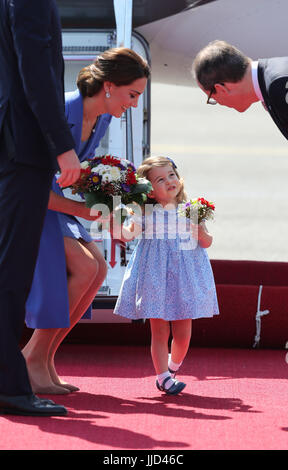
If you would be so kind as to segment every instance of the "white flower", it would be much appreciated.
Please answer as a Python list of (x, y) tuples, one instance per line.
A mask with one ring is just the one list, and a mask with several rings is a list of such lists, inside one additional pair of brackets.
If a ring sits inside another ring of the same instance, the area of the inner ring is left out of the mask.
[(127, 169), (128, 166), (131, 162), (130, 161), (125, 159), (121, 159), (121, 163), (123, 167), (124, 165)]
[(82, 169), (87, 169), (89, 167), (89, 163), (87, 161), (83, 161), (80, 165)]
[(110, 174), (108, 173), (103, 173), (102, 176), (102, 184), (110, 183), (112, 180), (112, 178)]
[(109, 172), (110, 167), (108, 165), (100, 164), (95, 167), (93, 168), (92, 169), (91, 171), (96, 173), (100, 175), (104, 175), (102, 174)]
[(116, 181), (120, 179), (121, 175), (121, 173), (118, 167), (111, 167), (110, 172), (110, 174), (113, 180)]

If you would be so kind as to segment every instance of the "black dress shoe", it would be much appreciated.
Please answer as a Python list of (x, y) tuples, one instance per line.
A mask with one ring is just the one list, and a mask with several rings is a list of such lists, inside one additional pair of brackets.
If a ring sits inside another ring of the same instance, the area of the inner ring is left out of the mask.
[(46, 399), (39, 399), (36, 395), (32, 394), (30, 395), (12, 396), (4, 395), (0, 395), (0, 414), (22, 415), (29, 416), (64, 416), (68, 413), (64, 406), (55, 404), (53, 401)]
[(55, 405), (55, 402), (51, 400), (46, 398), (41, 398), (41, 400), (38, 396), (34, 395), (34, 396), (36, 399), (37, 400), (38, 400), (43, 403), (47, 403)]

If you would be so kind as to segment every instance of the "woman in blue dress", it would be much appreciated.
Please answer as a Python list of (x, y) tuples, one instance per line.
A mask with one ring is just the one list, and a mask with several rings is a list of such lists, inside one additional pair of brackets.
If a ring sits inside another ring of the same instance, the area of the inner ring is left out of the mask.
[[(137, 171), (140, 176), (149, 178), (153, 189), (149, 197), (158, 204), (145, 205), (145, 216), (134, 213), (131, 225), (122, 227), (123, 240), (140, 237), (139, 242), (132, 255), (125, 272), (114, 313), (130, 319), (149, 319), (151, 328), (151, 353), (156, 375), (156, 384), (158, 389), (168, 394), (178, 394), (184, 389), (185, 384), (176, 380), (175, 375), (184, 359), (189, 347), (192, 328), (192, 319), (211, 317), (219, 314), (216, 292), (212, 270), (206, 250), (212, 243), (213, 238), (202, 221), (199, 225), (191, 224), (189, 220), (178, 213), (178, 204), (185, 200), (184, 186), (173, 161), (165, 157), (150, 157), (141, 164)], [(170, 334), (170, 322), (172, 332), (171, 355), (168, 354), (168, 342)]]
[[(26, 306), (26, 325), (35, 330), (30, 340), (22, 351), (25, 358), (33, 391), (39, 393), (68, 393), (78, 388), (61, 380), (55, 369), (54, 358), (56, 351), (67, 334), (85, 313), (91, 311), (91, 304), (107, 273), (106, 262), (89, 234), (75, 216), (94, 221), (97, 216), (91, 216), (90, 211), (84, 203), (66, 198), (55, 179), (53, 183), (32, 287)], [(77, 90), (66, 94), (65, 99), (66, 116), (75, 142), (75, 147), (80, 161), (95, 157), (95, 152), (110, 123), (112, 116), (119, 118), (130, 106), (137, 107), (139, 96), (144, 92), (150, 72), (147, 62), (132, 50), (125, 48), (114, 48), (106, 51), (91, 64), (80, 71), (77, 81)]]

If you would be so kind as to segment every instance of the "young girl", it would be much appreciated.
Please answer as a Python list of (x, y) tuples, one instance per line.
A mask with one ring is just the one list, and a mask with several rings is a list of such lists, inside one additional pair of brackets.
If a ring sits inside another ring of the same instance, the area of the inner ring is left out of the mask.
[[(211, 316), (219, 314), (215, 286), (211, 266), (205, 249), (211, 245), (212, 237), (202, 222), (196, 229), (183, 216), (178, 214), (177, 205), (185, 200), (184, 186), (173, 161), (165, 157), (150, 157), (143, 161), (137, 172), (139, 176), (149, 178), (153, 189), (149, 196), (151, 205), (145, 207), (145, 216), (132, 216), (132, 224), (122, 227), (122, 241), (142, 236), (131, 257), (125, 273), (114, 313), (132, 319), (150, 318), (151, 334), (151, 354), (157, 376), (156, 385), (158, 389), (168, 394), (178, 394), (183, 390), (186, 384), (175, 379), (176, 374), (184, 359), (189, 347), (192, 328), (192, 319)], [(170, 321), (172, 333), (171, 354), (168, 354), (168, 342), (170, 335)]]

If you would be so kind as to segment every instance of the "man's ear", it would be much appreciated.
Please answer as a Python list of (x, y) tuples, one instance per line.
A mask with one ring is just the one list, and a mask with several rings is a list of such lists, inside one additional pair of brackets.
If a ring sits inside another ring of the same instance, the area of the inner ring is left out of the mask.
[(150, 199), (154, 199), (154, 193), (153, 188), (148, 194), (148, 196)]
[(216, 83), (214, 86), (214, 87), (216, 91), (216, 93), (214, 94), (218, 94), (218, 96), (224, 95), (222, 94), (227, 94), (228, 90), (229, 91), (227, 87), (226, 87), (224, 83)]

